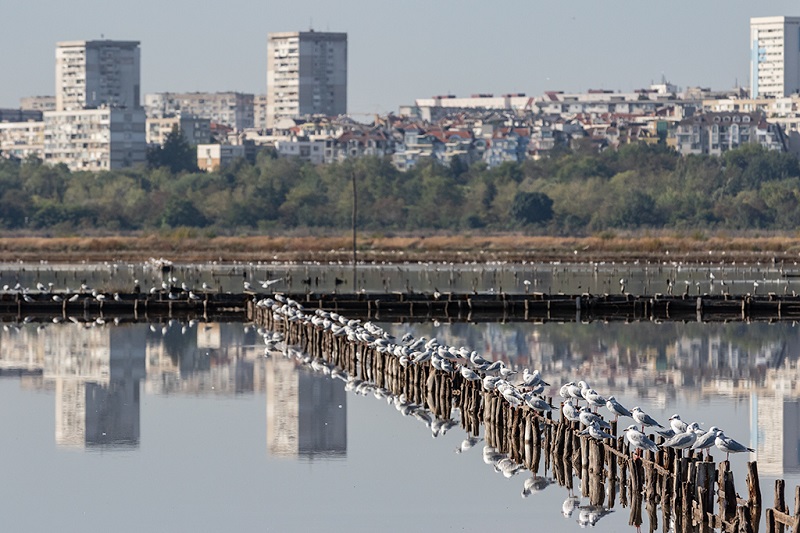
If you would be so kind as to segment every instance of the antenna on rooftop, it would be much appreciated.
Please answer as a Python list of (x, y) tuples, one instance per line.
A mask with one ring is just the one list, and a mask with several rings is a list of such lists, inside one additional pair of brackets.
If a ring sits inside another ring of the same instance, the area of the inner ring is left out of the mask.
[(310, 17), (309, 24), (309, 31), (312, 32), (314, 31), (313, 26), (313, 17)]

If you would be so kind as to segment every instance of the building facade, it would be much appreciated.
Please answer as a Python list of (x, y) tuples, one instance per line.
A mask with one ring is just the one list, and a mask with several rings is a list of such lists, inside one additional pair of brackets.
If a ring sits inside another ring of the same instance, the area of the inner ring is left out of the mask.
[(206, 144), (197, 146), (197, 166), (202, 171), (210, 172), (218, 170), (225, 167), (238, 158), (244, 158), (246, 154), (245, 145), (237, 145)]
[(56, 100), (55, 96), (31, 96), (20, 98), (20, 109), (24, 111), (37, 111), (41, 112), (48, 111), (52, 111), (56, 110)]
[(70, 111), (97, 108), (102, 106), (135, 109), (140, 108), (140, 50), (138, 41), (122, 41), (102, 40), (100, 41), (74, 41), (58, 42), (56, 50), (56, 93), (55, 98), (57, 111)]
[(164, 93), (149, 93), (145, 95), (145, 108), (148, 118), (160, 118), (171, 117), (179, 114), (207, 119), (213, 123), (225, 125), (240, 131), (254, 126), (253, 112), (254, 98), (253, 94), (235, 92), (227, 92), (209, 93), (205, 92), (175, 93), (166, 92)]
[(750, 65), (751, 87), (751, 97), (756, 98), (770, 97), (775, 98), (788, 96), (800, 91), (800, 17), (776, 16), (778, 17), (766, 17), (750, 18), (750, 35), (751, 57)]
[(777, 124), (767, 122), (763, 115), (756, 113), (723, 113), (700, 113), (682, 120), (677, 126), (676, 133), (676, 150), (683, 155), (695, 154), (718, 155), (746, 144), (759, 144), (766, 149), (787, 151), (786, 139), (783, 129)]
[(113, 170), (146, 163), (145, 115), (142, 109), (119, 109), (105, 108), (67, 111), (44, 112), (44, 162), (51, 164), (65, 163), (72, 171), (86, 170), (91, 171)]
[(307, 115), (320, 115), (333, 116), (347, 113), (347, 33), (309, 32), (269, 33), (267, 51), (267, 95), (266, 128), (272, 128), (281, 118), (294, 118)]
[(209, 144), (211, 139), (210, 122), (208, 119), (190, 116), (180, 116), (164, 118), (147, 118), (146, 123), (146, 141), (148, 145), (163, 145), (167, 137), (174, 128), (178, 128), (186, 140), (190, 145)]
[(0, 122), (0, 157), (19, 159), (25, 159), (30, 156), (43, 157), (44, 141), (44, 121), (28, 121), (26, 122)]

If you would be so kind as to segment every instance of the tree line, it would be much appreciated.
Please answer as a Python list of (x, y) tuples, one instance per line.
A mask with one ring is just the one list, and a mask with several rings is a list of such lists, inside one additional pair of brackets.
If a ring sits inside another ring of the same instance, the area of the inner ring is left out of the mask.
[(96, 173), (70, 171), (63, 165), (49, 166), (34, 158), (23, 161), (0, 160), (0, 227), (52, 233), (66, 233), (91, 230), (123, 232), (183, 227), (204, 228), (217, 234), (323, 228), (346, 229), (351, 226), (354, 176), (358, 192), (358, 224), (361, 229), (379, 232), (430, 230), (477, 231), (527, 230), (558, 235), (578, 235), (614, 229), (794, 229), (800, 219), (800, 167), (794, 155), (767, 151), (754, 144), (724, 153), (721, 157), (681, 156), (666, 146), (641, 144), (597, 153), (589, 149), (562, 150), (539, 160), (505, 164), (489, 169), (482, 162), (467, 166), (456, 160), (449, 166), (426, 160), (407, 172), (398, 172), (388, 159), (370, 157), (318, 166), (292, 159), (276, 158), (273, 151), (261, 150), (252, 163), (242, 160), (216, 172), (200, 173), (190, 164), (177, 164), (165, 153), (153, 153), (148, 167)]

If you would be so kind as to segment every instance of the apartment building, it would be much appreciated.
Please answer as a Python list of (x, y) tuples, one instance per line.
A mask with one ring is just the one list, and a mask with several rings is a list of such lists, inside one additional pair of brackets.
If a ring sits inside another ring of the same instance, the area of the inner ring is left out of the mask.
[(145, 115), (143, 109), (127, 109), (103, 108), (66, 111), (44, 112), (44, 162), (51, 164), (65, 163), (72, 171), (87, 170), (92, 171), (113, 170), (146, 163)]
[(55, 107), (57, 111), (69, 111), (96, 108), (103, 106), (136, 109), (140, 107), (140, 50), (138, 41), (123, 41), (101, 40), (99, 41), (67, 41), (57, 43), (55, 72), (56, 84)]
[(210, 172), (218, 170), (227, 166), (233, 162), (236, 158), (244, 158), (246, 154), (246, 149), (244, 145), (234, 145), (206, 144), (197, 146), (197, 166), (202, 171)]
[(190, 115), (208, 120), (213, 123), (224, 125), (239, 131), (254, 127), (254, 94), (231, 92), (219, 92), (215, 93), (201, 92), (179, 93), (164, 92), (162, 93), (149, 93), (145, 95), (145, 110), (149, 118), (162, 118), (174, 116), (180, 114), (186, 116)]
[(750, 65), (751, 87), (751, 97), (756, 98), (770, 97), (775, 98), (788, 96), (800, 91), (800, 17), (776, 16), (778, 17), (766, 17), (750, 18), (750, 38), (751, 58)]
[(0, 157), (19, 159), (24, 159), (30, 156), (42, 157), (44, 146), (44, 122), (40, 120), (38, 121), (14, 122), (0, 122)]
[(24, 111), (37, 111), (41, 112), (48, 111), (52, 111), (56, 110), (56, 100), (55, 96), (31, 96), (20, 98), (20, 109)]
[(783, 129), (779, 125), (767, 122), (763, 114), (755, 113), (726, 113), (702, 113), (684, 119), (676, 127), (676, 148), (682, 155), (697, 154), (718, 155), (746, 144), (758, 143), (766, 149), (786, 151), (788, 147)]
[(308, 115), (320, 115), (333, 116), (347, 113), (347, 33), (316, 32), (312, 30), (307, 32), (286, 32), (269, 34), (267, 50), (267, 95), (266, 126), (271, 129), (281, 118), (295, 118)]
[(146, 141), (148, 145), (163, 145), (171, 131), (176, 128), (181, 132), (188, 143), (192, 145), (207, 144), (211, 142), (210, 119), (179, 115), (177, 116), (162, 118), (146, 118)]

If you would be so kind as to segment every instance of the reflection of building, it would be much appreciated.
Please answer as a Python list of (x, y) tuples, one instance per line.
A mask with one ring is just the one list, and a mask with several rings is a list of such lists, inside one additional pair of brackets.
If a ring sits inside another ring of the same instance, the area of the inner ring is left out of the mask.
[(298, 370), (293, 361), (284, 359), (270, 360), (267, 365), (267, 443), (270, 454), (276, 456), (312, 458), (316, 456), (334, 457), (346, 455), (347, 444), (346, 423), (346, 395), (342, 383), (310, 371)]
[(768, 395), (751, 394), (751, 442), (757, 452), (759, 473), (773, 475), (780, 477), (790, 473), (800, 472), (800, 400), (787, 398), (780, 392)]
[(63, 446), (138, 446), (140, 431), (140, 404), (139, 381), (144, 378), (144, 339), (130, 328), (79, 328), (64, 327), (51, 329), (45, 339), (44, 378), (56, 381), (56, 442)]

